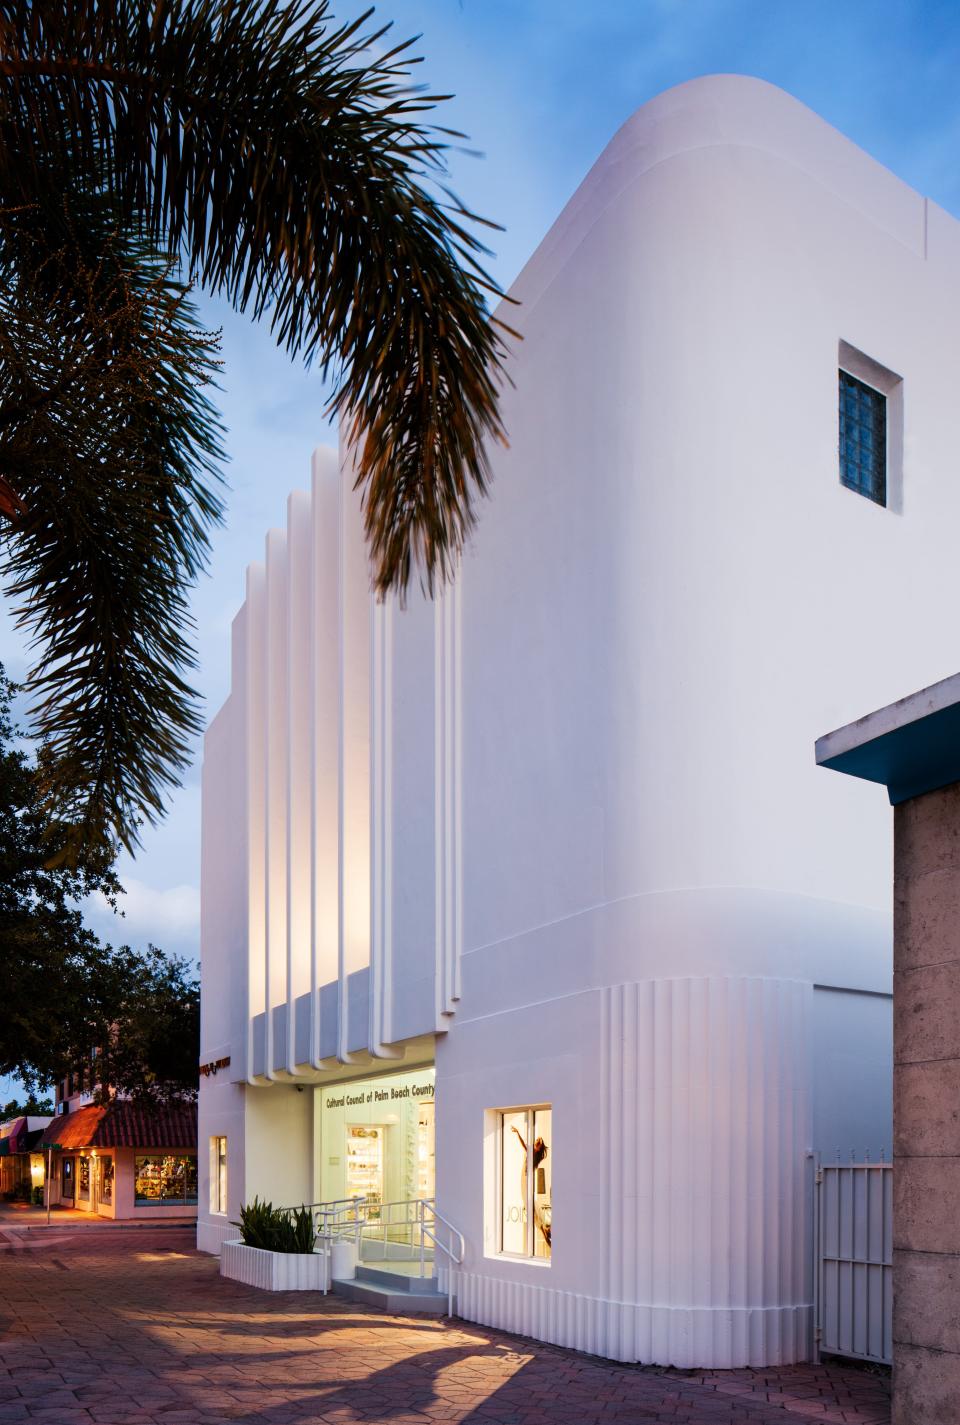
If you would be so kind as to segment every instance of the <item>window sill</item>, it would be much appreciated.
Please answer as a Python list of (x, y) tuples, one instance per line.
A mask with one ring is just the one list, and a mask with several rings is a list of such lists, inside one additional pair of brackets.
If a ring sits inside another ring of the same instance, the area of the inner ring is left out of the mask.
[(552, 1265), (552, 1259), (519, 1256), (505, 1253), (484, 1253), (484, 1259), (514, 1266), (529, 1267), (539, 1270), (549, 1270)]

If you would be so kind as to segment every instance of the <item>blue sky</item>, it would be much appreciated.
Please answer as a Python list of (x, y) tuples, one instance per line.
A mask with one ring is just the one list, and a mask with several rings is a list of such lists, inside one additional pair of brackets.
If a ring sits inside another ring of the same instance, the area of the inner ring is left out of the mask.
[[(388, 0), (377, 9), (378, 20), (394, 19), (397, 36), (422, 35), (420, 77), (435, 92), (454, 92), (442, 122), (466, 131), (483, 158), (454, 154), (450, 160), (454, 186), (469, 205), (506, 228), (492, 236), (491, 270), (504, 285), (509, 284), (620, 124), (641, 104), (672, 84), (712, 71), (759, 75), (790, 91), (912, 185), (960, 217), (960, 5), (932, 0), (816, 0), (591, 0)], [(200, 662), (197, 682), (212, 716), (228, 690), (230, 621), (242, 597), (243, 569), (260, 554), (266, 529), (282, 522), (287, 492), (308, 480), (311, 449), (336, 438), (323, 419), (324, 393), (318, 376), (291, 365), (268, 336), (215, 302), (203, 301), (204, 320), (212, 328), (223, 327), (223, 388), (219, 400), (228, 429), (229, 512), (226, 527), (216, 535), (211, 571), (194, 596)], [(126, 925), (95, 912), (92, 922), (110, 938), (156, 943), (181, 953), (199, 953), (199, 765), (193, 765), (164, 825), (148, 833), (137, 861), (119, 867), (129, 892)], [(9, 628), (0, 639), (0, 652), (14, 677), (24, 669), (23, 653)], [(362, 7), (334, 0), (337, 18), (353, 18)]]

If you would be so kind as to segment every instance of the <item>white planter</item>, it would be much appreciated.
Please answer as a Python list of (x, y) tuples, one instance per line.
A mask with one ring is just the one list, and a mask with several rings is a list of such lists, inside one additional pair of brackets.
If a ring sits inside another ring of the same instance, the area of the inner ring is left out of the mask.
[(333, 1243), (331, 1247), (331, 1277), (338, 1281), (349, 1281), (355, 1278), (358, 1258), (357, 1245), (354, 1239), (344, 1239)]
[(220, 1275), (257, 1288), (274, 1291), (323, 1291), (328, 1284), (326, 1280), (326, 1259), (321, 1253), (279, 1253), (250, 1247), (238, 1241), (223, 1243), (220, 1259)]

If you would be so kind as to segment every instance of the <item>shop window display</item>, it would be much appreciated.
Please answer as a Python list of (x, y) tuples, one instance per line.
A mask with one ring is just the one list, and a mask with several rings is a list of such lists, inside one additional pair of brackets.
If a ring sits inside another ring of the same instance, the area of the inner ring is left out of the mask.
[(105, 1203), (112, 1203), (113, 1199), (114, 1169), (114, 1159), (109, 1156), (100, 1159), (100, 1200)]
[(135, 1158), (135, 1205), (170, 1205), (174, 1206), (197, 1205), (197, 1161), (195, 1155), (143, 1155)]
[(80, 1156), (78, 1160), (78, 1197), (80, 1201), (89, 1202), (90, 1198), (90, 1159), (86, 1156)]
[(374, 1218), (379, 1215), (379, 1206), (383, 1200), (383, 1127), (352, 1124), (347, 1126), (347, 1197), (363, 1197), (369, 1203), (368, 1218)]
[(499, 1250), (506, 1255), (550, 1260), (552, 1248), (552, 1205), (551, 1182), (552, 1112), (549, 1106), (500, 1112), (500, 1157)]

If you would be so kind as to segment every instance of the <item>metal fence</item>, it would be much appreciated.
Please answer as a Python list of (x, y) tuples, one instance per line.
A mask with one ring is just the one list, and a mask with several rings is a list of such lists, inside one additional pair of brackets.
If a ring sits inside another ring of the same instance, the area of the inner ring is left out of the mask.
[(853, 1162), (816, 1165), (814, 1236), (816, 1251), (815, 1274), (815, 1360), (823, 1352), (889, 1364), (892, 1358), (892, 1241), (893, 1165), (887, 1162)]

